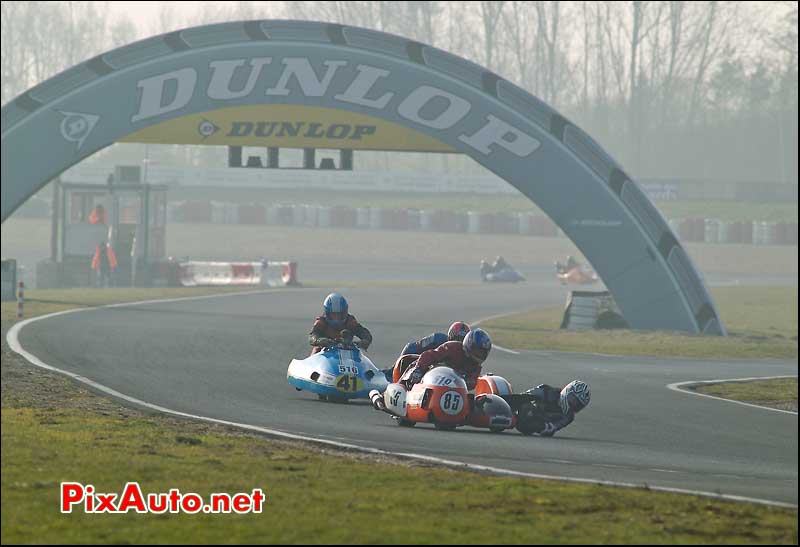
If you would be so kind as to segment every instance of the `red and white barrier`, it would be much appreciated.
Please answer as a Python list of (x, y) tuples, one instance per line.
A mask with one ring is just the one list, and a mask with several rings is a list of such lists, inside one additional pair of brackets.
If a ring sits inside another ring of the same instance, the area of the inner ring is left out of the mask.
[(291, 261), (228, 262), (196, 261), (187, 261), (179, 264), (178, 279), (182, 286), (245, 286), (250, 285), (287, 286), (299, 284), (297, 277), (297, 262)]

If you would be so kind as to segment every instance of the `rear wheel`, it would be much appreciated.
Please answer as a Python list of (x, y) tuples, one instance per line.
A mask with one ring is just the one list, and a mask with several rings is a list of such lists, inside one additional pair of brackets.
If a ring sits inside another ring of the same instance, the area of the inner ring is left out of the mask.
[(397, 418), (396, 421), (397, 421), (397, 425), (401, 427), (406, 427), (410, 428), (415, 426), (416, 422), (411, 421), (403, 419), (404, 418)]

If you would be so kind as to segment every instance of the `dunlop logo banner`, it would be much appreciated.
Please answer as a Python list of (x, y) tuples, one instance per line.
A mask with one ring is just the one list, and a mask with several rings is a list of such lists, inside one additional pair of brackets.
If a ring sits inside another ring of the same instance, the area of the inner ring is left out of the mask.
[(362, 114), (320, 107), (269, 104), (263, 105), (233, 107), (181, 117), (156, 124), (126, 136), (120, 142), (205, 145), (265, 146), (292, 148), (317, 148), (455, 153), (453, 148), (431, 137), (406, 127)]

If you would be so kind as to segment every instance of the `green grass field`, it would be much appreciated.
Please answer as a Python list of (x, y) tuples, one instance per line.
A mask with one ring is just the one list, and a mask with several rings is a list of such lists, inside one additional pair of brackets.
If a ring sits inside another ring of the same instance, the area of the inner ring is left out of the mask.
[[(490, 476), (413, 464), (385, 457), (377, 458), (268, 439), (227, 427), (145, 414), (94, 394), (59, 375), (31, 367), (9, 350), (4, 337), (2, 367), (2, 543), (545, 543), (611, 543), (796, 544), (798, 540), (797, 511), (653, 491)], [(262, 514), (232, 515), (88, 515), (78, 512), (59, 514), (59, 482), (68, 480), (94, 485), (97, 492), (119, 492), (127, 481), (137, 480), (145, 493), (177, 488), (207, 496), (213, 492), (237, 493), (261, 487), (268, 497)], [(74, 299), (80, 305), (156, 297), (112, 289), (48, 295), (59, 307)], [(13, 321), (6, 319), (14, 303), (3, 303), (3, 334)]]
[(731, 382), (696, 386), (696, 391), (713, 396), (745, 402), (775, 406), (792, 406), (796, 410), (798, 402), (798, 380), (794, 378), (787, 379), (777, 379), (742, 382)]
[(729, 332), (729, 337), (699, 336), (665, 332), (640, 332), (625, 330), (583, 331), (561, 331), (559, 327), (563, 312), (562, 308), (539, 309), (490, 320), (480, 325), (490, 333), (495, 343), (508, 348), (606, 353), (611, 354), (694, 357), (703, 358), (798, 358), (797, 325), (797, 286), (789, 287), (723, 287), (711, 289), (720, 314)]
[[(106, 289), (87, 289), (77, 288), (73, 289), (29, 290), (25, 292), (24, 318), (33, 317), (75, 308), (96, 306), (111, 303), (132, 302), (153, 299), (165, 299), (228, 293), (257, 290), (265, 290), (265, 287), (171, 287), (169, 288), (128, 288)], [(2, 307), (2, 321), (12, 321), (16, 319), (17, 307), (15, 302), (3, 302)]]
[[(485, 476), (455, 471), (369, 461), (340, 454), (328, 454), (214, 427), (154, 417), (110, 416), (71, 409), (2, 408), (2, 543), (406, 543), (795, 543), (797, 539), (796, 511), (648, 491)], [(119, 492), (126, 481), (138, 480), (144, 492), (166, 492), (170, 487), (207, 496), (213, 492), (245, 492), (262, 487), (267, 497), (264, 513), (243, 515), (87, 515), (77, 511), (67, 515), (58, 514), (60, 480), (68, 480), (94, 485), (97, 492)]]

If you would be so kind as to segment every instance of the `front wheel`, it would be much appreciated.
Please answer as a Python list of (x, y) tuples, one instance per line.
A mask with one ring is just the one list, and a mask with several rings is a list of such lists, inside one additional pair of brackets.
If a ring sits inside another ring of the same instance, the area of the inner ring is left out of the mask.
[(404, 418), (397, 418), (396, 421), (397, 421), (397, 425), (401, 427), (406, 427), (410, 428), (415, 426), (416, 422), (411, 421), (403, 419)]
[(444, 424), (436, 422), (434, 425), (437, 430), (450, 431), (451, 431), (455, 430), (457, 426), (453, 424)]

